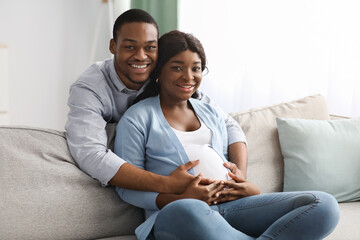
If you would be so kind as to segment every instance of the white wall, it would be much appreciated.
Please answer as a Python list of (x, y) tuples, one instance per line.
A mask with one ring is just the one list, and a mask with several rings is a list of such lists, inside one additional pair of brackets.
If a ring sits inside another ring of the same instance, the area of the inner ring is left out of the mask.
[(318, 93), (322, 94), (328, 99), (330, 113), (360, 118), (360, 1), (356, 0), (208, 0), (197, 0), (193, 1), (179, 0), (179, 28), (183, 31), (193, 33), (203, 43), (208, 59), (209, 74), (205, 77), (202, 86), (203, 91), (210, 95), (226, 111), (237, 111), (291, 100)]
[[(360, 116), (360, 31), (358, 25), (360, 21), (360, 2), (355, 0), (255, 0), (251, 1), (239, 0), (179, 0), (180, 17), (179, 22), (181, 30), (194, 33), (203, 43), (208, 56), (210, 73), (205, 77), (202, 88), (226, 111), (234, 111), (286, 101), (307, 95), (321, 93), (327, 97), (331, 112), (354, 117)], [(98, 21), (101, 26), (94, 60), (101, 60), (110, 57), (108, 46), (110, 30), (107, 6), (99, 0), (0, 0), (0, 42), (8, 45), (9, 83), (9, 99), (10, 123), (17, 125), (28, 125), (63, 130), (68, 110), (66, 103), (70, 84), (89, 66), (92, 45)], [(128, 6), (129, 0), (120, 0), (114, 5), (125, 2)]]
[(0, 43), (0, 125), (3, 124), (9, 124), (9, 117), (8, 110), (9, 106), (8, 95), (8, 53), (7, 46), (4, 44)]
[[(63, 130), (68, 111), (67, 102), (69, 87), (85, 69), (89, 66), (90, 56), (97, 20), (101, 26), (95, 54), (95, 60), (102, 60), (111, 56), (108, 50), (110, 35), (109, 21), (107, 5), (100, 0), (0, 0), (0, 42), (8, 45), (9, 81), (9, 101), (10, 123), (14, 125), (26, 125)], [(98, 20), (98, 14), (102, 11), (102, 15)]]

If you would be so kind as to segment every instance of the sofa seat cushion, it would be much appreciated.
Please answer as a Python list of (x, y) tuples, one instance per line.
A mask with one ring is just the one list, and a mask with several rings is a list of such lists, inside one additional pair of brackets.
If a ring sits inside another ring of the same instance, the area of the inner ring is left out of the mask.
[(137, 239), (136, 235), (128, 235), (124, 236), (119, 236), (106, 238), (96, 239), (97, 240), (137, 240)]
[(262, 193), (278, 192), (283, 190), (283, 185), (284, 169), (283, 158), (281, 153), (278, 135), (276, 117), (286, 117), (310, 119), (326, 120), (330, 119), (326, 99), (321, 95), (314, 95), (297, 100), (266, 107), (253, 109), (243, 112), (239, 112), (231, 113), (231, 115), (241, 126), (247, 138), (248, 146), (248, 180), (256, 184), (260, 187)]
[(20, 127), (4, 127), (0, 128), (0, 207), (2, 211), (0, 215), (0, 236), (4, 236), (8, 239), (92, 239), (134, 234), (134, 230), (143, 220), (143, 214), (141, 210), (123, 202), (112, 187), (101, 187), (100, 183), (87, 175), (80, 170), (69, 153), (64, 133), (56, 131), (36, 128)]
[(360, 210), (360, 201), (355, 202), (339, 203), (340, 211), (340, 220), (337, 226), (330, 236), (326, 237), (325, 240), (355, 240), (360, 239), (360, 230), (358, 222), (359, 222)]

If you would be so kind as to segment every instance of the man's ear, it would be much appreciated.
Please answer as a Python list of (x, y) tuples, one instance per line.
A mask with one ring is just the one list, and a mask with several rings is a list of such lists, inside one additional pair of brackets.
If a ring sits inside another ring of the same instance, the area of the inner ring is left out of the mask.
[(109, 45), (109, 49), (111, 53), (115, 55), (116, 51), (116, 43), (113, 38), (112, 40), (111, 38)]

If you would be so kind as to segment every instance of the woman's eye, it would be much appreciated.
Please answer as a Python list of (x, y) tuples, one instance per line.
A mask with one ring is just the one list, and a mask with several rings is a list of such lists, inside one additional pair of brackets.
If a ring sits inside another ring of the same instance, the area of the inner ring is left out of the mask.
[(171, 68), (176, 71), (181, 71), (182, 70), (181, 67), (175, 66)]
[(193, 70), (195, 72), (201, 71), (201, 68), (199, 67), (194, 67)]

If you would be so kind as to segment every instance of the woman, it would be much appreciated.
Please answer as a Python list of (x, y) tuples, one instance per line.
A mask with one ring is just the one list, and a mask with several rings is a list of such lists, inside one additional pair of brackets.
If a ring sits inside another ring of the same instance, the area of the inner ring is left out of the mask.
[[(193, 159), (201, 159), (201, 170), (191, 169), (190, 174), (201, 172), (206, 176), (218, 179), (205, 185), (200, 184), (201, 174), (196, 178), (182, 194), (163, 194), (122, 189), (117, 190), (122, 199), (134, 205), (145, 209), (147, 220), (137, 228), (136, 233), (140, 240), (150, 238), (161, 239), (275, 239), (322, 239), (334, 229), (338, 221), (339, 212), (336, 200), (328, 194), (321, 192), (307, 192), (277, 193), (258, 195), (260, 191), (256, 185), (244, 181), (240, 172), (235, 165), (227, 162), (227, 134), (225, 125), (217, 110), (207, 104), (193, 98), (202, 81), (202, 73), (206, 67), (205, 53), (200, 42), (192, 35), (173, 30), (159, 38), (159, 54), (157, 66), (153, 73), (152, 80), (142, 95), (143, 100), (133, 106), (124, 114), (117, 127), (123, 133), (115, 137), (115, 153), (136, 166), (163, 175), (169, 175), (176, 167)], [(234, 180), (226, 181), (223, 164), (232, 170), (227, 174)], [(214, 175), (220, 172), (220, 176)]]

